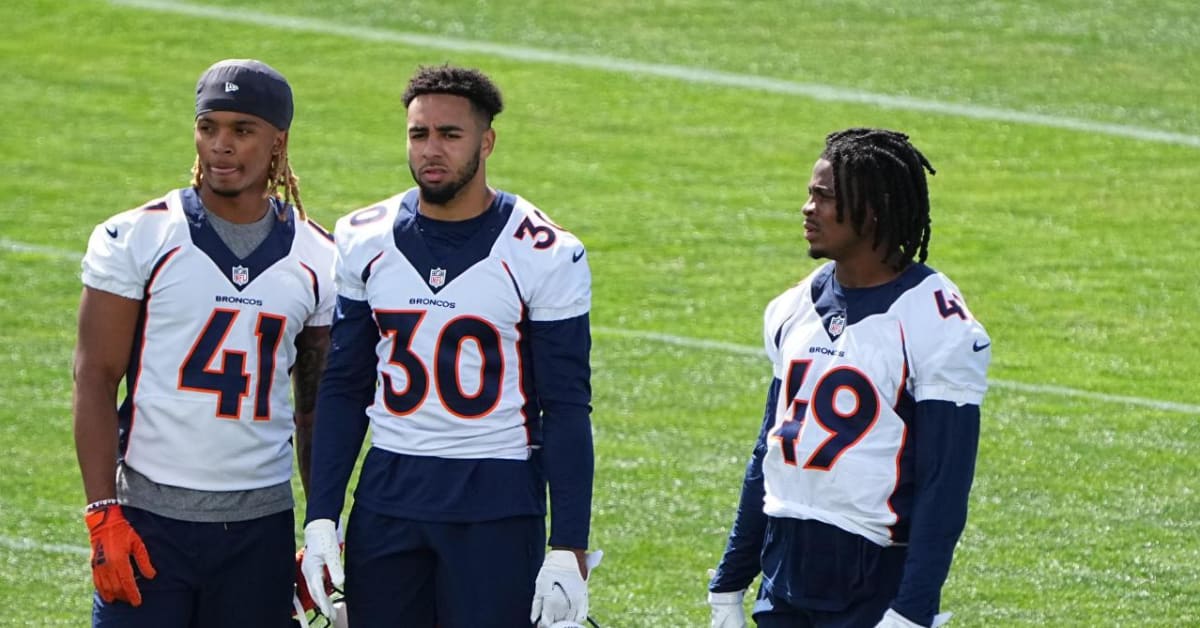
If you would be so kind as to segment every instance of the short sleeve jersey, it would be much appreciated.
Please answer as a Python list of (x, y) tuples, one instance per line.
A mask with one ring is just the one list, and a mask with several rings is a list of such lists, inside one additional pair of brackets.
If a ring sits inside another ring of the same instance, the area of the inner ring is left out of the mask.
[(449, 259), (435, 259), (420, 234), (417, 191), (413, 189), (341, 218), (335, 229), (337, 243), (336, 286), (340, 297), (367, 302), (379, 329), (376, 395), (368, 410), (374, 446), (393, 453), (459, 459), (527, 459), (534, 443), (540, 414), (533, 388), (528, 337), (529, 321), (558, 321), (586, 314), (590, 308), (590, 273), (582, 244), (525, 199), (500, 191), (484, 214), (481, 228)]
[(987, 388), (986, 372), (992, 344), (983, 327), (971, 314), (957, 287), (944, 275), (921, 264), (912, 265), (895, 280), (880, 287), (855, 290), (841, 288), (834, 279), (834, 263), (828, 263), (771, 302), (765, 311), (764, 342), (776, 376), (783, 383), (763, 465), (766, 515), (819, 520), (867, 538), (882, 546), (906, 542), (912, 493), (913, 453), (908, 437), (918, 401), (937, 400), (980, 405)]
[(272, 200), (274, 210), (280, 217), (263, 243), (243, 259), (232, 254), (211, 226), (195, 190), (187, 187), (113, 217), (94, 229), (81, 267), (85, 286), (142, 302), (126, 380), (126, 399), (119, 410), (123, 461), (156, 483), (207, 491), (250, 490), (284, 483), (290, 478), (294, 424), (289, 381), (296, 354), (295, 337), (306, 326), (328, 326), (332, 320), (334, 246), (328, 233), (311, 221), (301, 220), (294, 208)]

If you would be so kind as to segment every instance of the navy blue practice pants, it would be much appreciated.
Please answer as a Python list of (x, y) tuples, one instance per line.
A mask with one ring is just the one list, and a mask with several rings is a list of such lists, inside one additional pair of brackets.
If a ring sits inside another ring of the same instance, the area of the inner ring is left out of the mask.
[(143, 602), (138, 608), (124, 602), (105, 603), (94, 591), (92, 621), (95, 628), (204, 628), (215, 626), (291, 627), (292, 601), (295, 578), (295, 539), (293, 512), (289, 510), (253, 520), (223, 523), (196, 523), (167, 518), (134, 507), (122, 507), (123, 514), (142, 539), (157, 574), (152, 580), (141, 577), (134, 562), (134, 570)]
[(818, 521), (770, 517), (765, 531), (762, 559), (764, 579), (752, 612), (758, 628), (873, 628), (887, 611), (899, 588), (907, 552), (905, 547), (880, 547), (864, 538)]
[(516, 517), (484, 522), (464, 523), (423, 522), (386, 516), (355, 505), (347, 525), (345, 553), (346, 581), (345, 591), (348, 616), (353, 628), (511, 628), (530, 625), (529, 617), (536, 578), (545, 554), (545, 521), (543, 516)]

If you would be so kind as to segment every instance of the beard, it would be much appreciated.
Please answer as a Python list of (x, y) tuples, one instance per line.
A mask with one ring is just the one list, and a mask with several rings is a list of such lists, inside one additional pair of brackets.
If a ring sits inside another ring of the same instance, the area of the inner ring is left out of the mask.
[(461, 169), (457, 172), (457, 176), (438, 185), (428, 185), (421, 181), (418, 174), (411, 164), (409, 166), (411, 175), (418, 186), (423, 200), (433, 205), (444, 205), (454, 199), (457, 195), (477, 173), (481, 159), (481, 154), (478, 150), (471, 160)]

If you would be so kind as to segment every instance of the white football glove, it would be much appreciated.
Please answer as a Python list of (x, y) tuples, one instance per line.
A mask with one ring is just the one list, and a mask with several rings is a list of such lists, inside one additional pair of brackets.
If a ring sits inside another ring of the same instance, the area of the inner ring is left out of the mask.
[(301, 563), (301, 571), (307, 584), (309, 592), (321, 613), (331, 620), (337, 620), (337, 611), (325, 591), (324, 578), (327, 569), (334, 587), (341, 587), (344, 583), (345, 577), (341, 562), (338, 534), (335, 523), (328, 519), (318, 519), (307, 524), (304, 530), (305, 540), (305, 553)]
[(708, 592), (708, 602), (711, 608), (711, 628), (745, 628), (747, 625), (744, 613), (743, 600), (745, 590), (719, 593)]
[(334, 612), (336, 617), (332, 618), (333, 628), (349, 628), (348, 613), (346, 610), (344, 599), (336, 602), (333, 605)]
[[(545, 557), (535, 583), (535, 591), (531, 611), (531, 623), (536, 623), (537, 628), (550, 628), (558, 622), (585, 622), (588, 615), (588, 595), (587, 582), (582, 576), (574, 553), (566, 550), (551, 550)], [(598, 550), (588, 554), (586, 561), (589, 571), (599, 564), (603, 553)]]
[[(909, 620), (905, 617), (892, 609), (889, 608), (881, 620), (876, 626), (876, 628), (924, 628), (923, 626)], [(952, 614), (948, 612), (939, 614), (934, 617), (930, 628), (937, 628), (947, 623)]]

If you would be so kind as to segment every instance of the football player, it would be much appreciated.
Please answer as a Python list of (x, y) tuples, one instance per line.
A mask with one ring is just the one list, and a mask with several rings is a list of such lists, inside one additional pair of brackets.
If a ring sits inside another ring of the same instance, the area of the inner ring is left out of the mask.
[(830, 134), (812, 172), (802, 213), (810, 257), (830, 260), (770, 303), (765, 312), (764, 341), (774, 374), (758, 439), (745, 474), (739, 507), (724, 555), (709, 586), (713, 628), (744, 627), (742, 595), (756, 574), (763, 574), (752, 616), (759, 626), (868, 628), (874, 626), (900, 628), (934, 625), (953, 550), (965, 523), (969, 490), (972, 483), (991, 342), (952, 281), (924, 263), (931, 231), (925, 171), (934, 169), (902, 132), (857, 128)]
[[(333, 244), (329, 234), (305, 216), (287, 150), (294, 105), (289, 84), (276, 70), (257, 60), (232, 59), (216, 63), (203, 73), (196, 86), (194, 136), (197, 153), (191, 185), (106, 220), (93, 231), (82, 265), (83, 284), (74, 368), (75, 442), (88, 504), (84, 515), (91, 538), (94, 585), (93, 621), (96, 626), (290, 626), (294, 577), (293, 497), (291, 489), (293, 434), (303, 455), (328, 342), (333, 305)], [(118, 410), (116, 397), (123, 378), (126, 395)]]
[[(501, 628), (587, 619), (588, 542), (593, 474), (593, 448), (590, 421), (590, 272), (583, 244), (527, 200), (488, 185), (485, 167), (497, 140), (491, 121), (502, 109), (501, 93), (488, 77), (473, 69), (445, 66), (420, 68), (406, 87), (408, 165), (417, 187), (345, 216), (337, 224), (337, 303), (329, 365), (321, 385), (313, 455), (313, 490), (308, 504), (303, 570), (319, 606), (329, 611), (320, 583), (327, 565), (336, 584), (342, 576), (334, 529), (343, 507), (345, 489), (369, 425), (373, 437), (360, 474), (346, 531), (345, 584), (347, 608), (356, 628), (377, 626)], [(548, 554), (545, 525), (547, 483), (552, 515)]]

